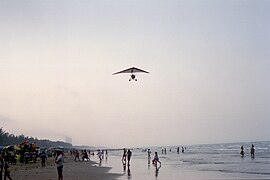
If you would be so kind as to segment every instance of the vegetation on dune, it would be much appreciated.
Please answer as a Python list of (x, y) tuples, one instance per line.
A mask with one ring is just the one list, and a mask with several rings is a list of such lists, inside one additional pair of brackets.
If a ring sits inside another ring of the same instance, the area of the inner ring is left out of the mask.
[(61, 147), (68, 148), (72, 148), (72, 146), (71, 144), (60, 141), (51, 141), (47, 139), (38, 139), (36, 136), (35, 138), (33, 137), (26, 136), (22, 134), (18, 136), (13, 134), (11, 134), (7, 132), (1, 127), (0, 130), (0, 146), (17, 145), (23, 142), (27, 141), (31, 143), (35, 142), (36, 144), (36, 146), (49, 148), (50, 147), (63, 146)]

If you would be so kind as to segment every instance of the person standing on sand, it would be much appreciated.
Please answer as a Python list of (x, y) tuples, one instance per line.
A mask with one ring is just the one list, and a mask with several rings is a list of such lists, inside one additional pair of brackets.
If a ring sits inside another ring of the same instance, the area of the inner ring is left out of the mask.
[(128, 166), (130, 166), (130, 162), (132, 154), (133, 153), (129, 150), (128, 149), (127, 154)]
[(255, 155), (255, 151), (253, 143), (250, 150), (251, 156), (253, 159)]
[(41, 165), (43, 167), (45, 167), (45, 163), (47, 158), (47, 156), (45, 152), (46, 151), (42, 151), (41, 155), (40, 153)]
[(244, 153), (244, 148), (245, 147), (241, 146), (241, 152), (240, 150), (241, 157), (244, 157), (245, 151)]
[(57, 158), (56, 156), (55, 162), (57, 166), (58, 178), (58, 180), (63, 180), (63, 163), (64, 161), (63, 156), (63, 152), (59, 151), (55, 152), (57, 153)]

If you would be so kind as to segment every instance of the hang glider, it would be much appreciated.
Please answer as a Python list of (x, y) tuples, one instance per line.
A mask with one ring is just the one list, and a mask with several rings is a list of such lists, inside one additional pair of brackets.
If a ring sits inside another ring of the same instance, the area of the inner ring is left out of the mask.
[(132, 77), (128, 80), (130, 81), (133, 80), (137, 81), (136, 76), (134, 73), (150, 73), (144, 70), (142, 70), (138, 68), (132, 67), (133, 68), (129, 68), (115, 73), (113, 75), (124, 73), (130, 73), (130, 77)]

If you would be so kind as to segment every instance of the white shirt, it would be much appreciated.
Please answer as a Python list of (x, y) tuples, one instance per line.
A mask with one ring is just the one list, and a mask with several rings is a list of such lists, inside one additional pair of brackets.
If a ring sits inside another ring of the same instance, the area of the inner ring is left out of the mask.
[(57, 166), (58, 167), (63, 166), (63, 157), (61, 153), (57, 158), (56, 160)]

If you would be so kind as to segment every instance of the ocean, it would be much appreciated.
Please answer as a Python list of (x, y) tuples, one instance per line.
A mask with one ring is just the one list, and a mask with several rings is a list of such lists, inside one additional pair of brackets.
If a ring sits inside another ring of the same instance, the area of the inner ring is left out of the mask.
[[(132, 148), (132, 156), (130, 166), (123, 166), (121, 160), (123, 151), (109, 152), (109, 156), (102, 161), (99, 165), (113, 168), (109, 172), (114, 173), (123, 174), (118, 180), (167, 180), (190, 179), (270, 179), (270, 142), (250, 142), (248, 143), (241, 143), (207, 144), (183, 146), (187, 148), (183, 154), (181, 151), (181, 146), (153, 147), (146, 147), (151, 149), (151, 160), (148, 160), (147, 152), (145, 152), (145, 148)], [(155, 151), (157, 151), (161, 162), (161, 166), (154, 166), (151, 161)], [(255, 158), (251, 157), (250, 150), (251, 144), (254, 144), (255, 148)], [(240, 148), (243, 144), (245, 152), (245, 157), (240, 157)], [(99, 163), (98, 158), (95, 156), (91, 159)], [(177, 153), (177, 147), (180, 147), (180, 154)], [(166, 154), (161, 151), (166, 148)]]

